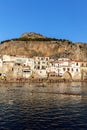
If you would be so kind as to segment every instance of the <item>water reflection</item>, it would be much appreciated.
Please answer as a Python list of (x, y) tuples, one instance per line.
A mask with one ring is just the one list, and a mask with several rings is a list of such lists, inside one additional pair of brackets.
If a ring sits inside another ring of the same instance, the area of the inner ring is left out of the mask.
[(36, 130), (41, 129), (54, 129), (54, 130), (59, 128), (60, 129), (79, 129), (81, 125), (82, 128), (87, 127), (86, 120), (87, 114), (86, 109), (87, 111), (87, 89), (86, 85), (87, 85), (86, 83), (71, 82), (73, 83), (65, 83), (51, 84), (47, 84), (46, 87), (42, 87), (42, 85), (38, 84), (27, 84), (29, 83), (23, 84), (2, 84), (0, 88), (0, 128), (3, 129), (19, 130), (34, 129)]
[[(43, 98), (43, 97), (47, 99), (47, 100), (51, 99), (51, 100), (55, 99), (57, 101), (56, 97), (59, 96), (58, 98), (60, 98), (60, 100), (66, 96), (70, 96), (70, 98), (75, 97), (75, 99), (78, 99), (74, 96), (80, 96), (77, 98), (81, 99), (83, 95), (86, 96), (87, 94), (87, 88), (85, 83), (83, 86), (83, 83), (61, 83), (57, 84), (49, 84), (45, 87), (43, 87), (37, 84), (37, 87), (34, 83), (34, 85), (25, 84), (23, 85), (21, 84), (20, 86), (16, 84), (8, 84), (8, 86), (3, 85), (3, 86), (0, 87), (0, 102), (5, 102), (3, 103), (7, 102), (6, 103), (8, 102), (10, 105), (15, 99), (15, 101), (18, 100), (16, 101), (21, 100), (19, 101), (24, 100), (29, 100), (31, 99), (35, 101), (35, 100)], [(61, 95), (56, 95), (59, 94)]]

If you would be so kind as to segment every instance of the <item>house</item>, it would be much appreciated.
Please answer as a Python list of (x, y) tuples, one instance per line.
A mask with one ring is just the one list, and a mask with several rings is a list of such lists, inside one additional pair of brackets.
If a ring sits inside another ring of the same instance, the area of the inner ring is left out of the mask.
[(46, 69), (49, 74), (49, 72), (52, 73), (53, 72), (54, 73), (55, 72), (57, 76), (58, 74), (58, 73), (59, 63), (57, 62), (52, 61), (54, 62), (49, 62), (49, 65), (47, 69)]
[(38, 69), (42, 70), (40, 69), (46, 69), (48, 67), (49, 61), (49, 57), (34, 57), (34, 69), (37, 70), (35, 69), (40, 70)]
[(15, 59), (14, 63), (25, 65), (26, 65), (26, 60), (27, 62), (28, 58), (23, 56), (16, 56)]
[(32, 73), (31, 69), (29, 68), (31, 67), (23, 67), (22, 70), (22, 76), (23, 78), (27, 78), (27, 79), (31, 77)]
[(72, 74), (72, 78), (76, 80), (76, 79), (80, 80), (81, 78), (81, 67), (82, 61), (76, 60), (72, 60), (70, 63), (71, 69), (70, 70), (71, 76)]
[(13, 70), (13, 77), (16, 78), (22, 78), (23, 77), (22, 72), (23, 65), (22, 67), (22, 65), (18, 63), (14, 63)]
[(47, 77), (47, 70), (46, 69), (48, 68), (49, 62), (49, 57), (34, 57), (34, 71), (39, 77), (43, 78)]
[(48, 72), (54, 72), (59, 76), (66, 79), (71, 79), (69, 78), (74, 79), (81, 79), (81, 61), (71, 61), (70, 59), (66, 58), (59, 58), (58, 61), (50, 62), (49, 65)]
[(3, 65), (2, 69), (2, 73), (6, 75), (7, 77), (7, 74), (11, 72), (13, 68), (14, 64), (15, 57), (13, 56), (7, 55), (3, 55), (2, 58), (2, 67)]
[(75, 61), (77, 60), (70, 61), (72, 60), (67, 60), (65, 61), (66, 60), (60, 62), (59, 60), (59, 75), (63, 77), (63, 78), (67, 78), (65, 76), (66, 71), (68, 76), (69, 75), (71, 75), (67, 77), (71, 77), (73, 79), (81, 79), (81, 69), (80, 71), (81, 67), (80, 69), (81, 65), (81, 61)]
[(3, 62), (7, 62), (10, 61), (10, 55), (3, 55), (2, 58)]
[(83, 80), (87, 80), (87, 61), (83, 61), (85, 62), (82, 62), (81, 67), (81, 79)]
[(23, 64), (26, 66), (29, 66), (31, 70), (34, 70), (34, 59), (32, 58), (27, 58), (26, 61), (27, 62)]

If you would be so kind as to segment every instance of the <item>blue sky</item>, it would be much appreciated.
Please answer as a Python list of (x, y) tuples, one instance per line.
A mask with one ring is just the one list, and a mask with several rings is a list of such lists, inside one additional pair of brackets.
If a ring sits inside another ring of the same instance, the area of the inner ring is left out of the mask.
[(73, 42), (83, 42), (87, 43), (87, 0), (0, 0), (0, 41), (6, 40), (8, 39), (20, 37), (20, 35), (26, 32), (34, 32), (39, 33), (45, 36), (61, 39), (67, 39), (72, 41)]

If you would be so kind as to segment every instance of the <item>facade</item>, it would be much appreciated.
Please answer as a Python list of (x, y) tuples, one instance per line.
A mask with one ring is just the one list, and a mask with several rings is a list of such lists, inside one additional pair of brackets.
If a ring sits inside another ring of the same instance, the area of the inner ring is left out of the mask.
[[(59, 68), (58, 73), (59, 71), (59, 76), (62, 76), (64, 79), (64, 74), (67, 72), (71, 77), (71, 79), (81, 79), (81, 62), (80, 61), (76, 61), (66, 60), (67, 61), (62, 61), (60, 62), (59, 60)], [(67, 78), (66, 76), (65, 78)]]
[(43, 78), (47, 77), (47, 69), (49, 65), (49, 57), (34, 57), (34, 71), (38, 76), (39, 77)]
[(13, 62), (20, 64), (24, 64), (25, 66), (28, 59), (27, 57), (20, 56), (16, 56), (18, 57), (15, 57), (15, 61)]
[(81, 79), (83, 80), (87, 80), (87, 62), (82, 62), (81, 67)]
[(22, 70), (22, 77), (25, 78), (29, 79), (30, 78), (32, 74), (32, 70), (28, 67), (23, 67)]
[(0, 75), (3, 74), (7, 76), (8, 78), (9, 76), (9, 75), (14, 78), (28, 78), (32, 77), (33, 74), (35, 79), (35, 77), (40, 78), (45, 78), (53, 76), (58, 77), (60, 77), (64, 79), (81, 80), (86, 80), (87, 78), (87, 62), (85, 61), (86, 62), (75, 60), (71, 60), (67, 58), (60, 58), (55, 61), (54, 59), (50, 59), (49, 57), (35, 57), (31, 58), (20, 56), (15, 56), (3, 55), (0, 59)]
[(23, 68), (21, 64), (17, 63), (15, 63), (13, 69), (13, 77), (19, 79), (17, 78), (22, 78), (23, 77), (22, 74), (22, 68)]
[(77, 80), (81, 79), (81, 63), (83, 62), (79, 61), (71, 61), (70, 59), (66, 58), (59, 58), (61, 59), (57, 59), (59, 60), (55, 62), (54, 60), (54, 62), (50, 62), (50, 65), (48, 69), (48, 72), (55, 72), (57, 76), (58, 75), (60, 77), (67, 79), (67, 74), (68, 76), (69, 74), (68, 78), (69, 77), (72, 79), (79, 79)]
[(34, 57), (34, 69), (37, 70), (44, 70), (48, 67), (49, 61), (49, 57)]
[(28, 66), (29, 66), (31, 70), (34, 70), (34, 59), (32, 58), (27, 58), (26, 63), (23, 65)]
[(54, 73), (55, 71), (56, 75), (58, 75), (58, 71), (59, 65), (58, 67), (59, 63), (57, 62), (49, 62), (49, 65), (47, 69), (47, 72), (49, 73), (51, 73), (49, 72)]

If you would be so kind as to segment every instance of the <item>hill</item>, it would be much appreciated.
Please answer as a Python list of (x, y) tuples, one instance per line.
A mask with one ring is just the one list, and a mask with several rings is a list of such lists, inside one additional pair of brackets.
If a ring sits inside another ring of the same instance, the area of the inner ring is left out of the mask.
[(87, 61), (87, 44), (77, 43), (72, 43), (71, 41), (63, 39), (59, 39), (44, 37), (44, 36), (40, 34), (34, 33), (30, 32), (32, 33), (25, 33), (19, 38), (3, 41), (1, 42), (0, 47), (0, 55), (8, 54), (9, 55), (24, 55), (29, 57), (38, 56), (47, 56), (56, 58), (65, 57), (69, 58), (73, 60), (80, 60)]

